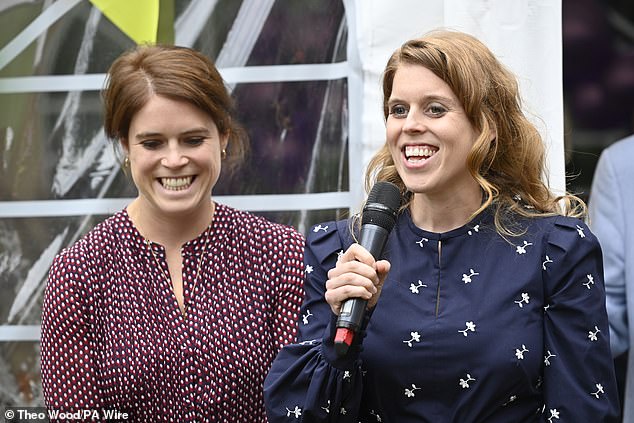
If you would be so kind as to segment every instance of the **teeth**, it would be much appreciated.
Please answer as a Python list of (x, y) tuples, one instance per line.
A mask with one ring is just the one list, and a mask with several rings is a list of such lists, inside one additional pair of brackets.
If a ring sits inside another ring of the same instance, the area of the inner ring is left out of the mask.
[(407, 159), (414, 157), (428, 158), (435, 154), (437, 150), (435, 150), (429, 147), (423, 146), (405, 146), (405, 155)]
[(173, 178), (160, 178), (160, 181), (164, 188), (171, 190), (179, 190), (186, 189), (190, 185), (192, 181), (192, 176), (187, 177)]

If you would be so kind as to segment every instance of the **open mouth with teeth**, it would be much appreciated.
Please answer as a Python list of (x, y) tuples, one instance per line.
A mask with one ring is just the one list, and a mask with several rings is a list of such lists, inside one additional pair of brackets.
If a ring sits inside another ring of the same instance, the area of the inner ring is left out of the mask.
[(438, 150), (437, 148), (425, 145), (408, 145), (404, 147), (404, 153), (405, 157), (408, 162), (418, 162), (426, 160), (433, 156)]
[(158, 178), (160, 183), (165, 189), (175, 191), (179, 191), (184, 190), (190, 187), (195, 177), (193, 176), (187, 176), (185, 177), (168, 177)]

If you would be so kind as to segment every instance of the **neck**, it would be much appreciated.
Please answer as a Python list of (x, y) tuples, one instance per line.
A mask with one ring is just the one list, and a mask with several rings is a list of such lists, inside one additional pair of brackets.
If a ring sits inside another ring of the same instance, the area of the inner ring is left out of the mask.
[(424, 194), (414, 194), (410, 209), (413, 222), (416, 226), (429, 232), (444, 233), (463, 226), (470, 221), (472, 215), (480, 206), (482, 202), (482, 194), (478, 189), (477, 193), (472, 193), (462, 196), (450, 195), (443, 199), (433, 198)]
[(151, 212), (151, 207), (143, 203), (141, 199), (137, 197), (127, 208), (127, 212), (135, 226), (142, 236), (149, 240), (162, 245), (167, 248), (179, 248), (187, 242), (195, 238), (205, 230), (209, 225), (211, 221), (215, 207), (214, 203), (210, 200), (208, 206), (201, 207), (191, 213), (174, 215), (169, 215)]

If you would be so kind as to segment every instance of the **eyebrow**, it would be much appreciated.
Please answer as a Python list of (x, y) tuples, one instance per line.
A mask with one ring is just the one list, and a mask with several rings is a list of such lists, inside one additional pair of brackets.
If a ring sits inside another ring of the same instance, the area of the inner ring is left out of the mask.
[[(420, 98), (426, 102), (438, 101), (449, 103), (453, 106), (456, 102), (455, 100), (449, 97), (440, 95), (425, 95)], [(391, 97), (387, 103), (389, 105), (401, 103), (405, 102), (409, 102), (399, 97)]]
[[(204, 127), (197, 127), (195, 128), (189, 129), (180, 133), (179, 136), (198, 135), (208, 135), (210, 132), (208, 128)], [(145, 139), (160, 136), (163, 134), (159, 132), (142, 132), (135, 135), (135, 139)]]

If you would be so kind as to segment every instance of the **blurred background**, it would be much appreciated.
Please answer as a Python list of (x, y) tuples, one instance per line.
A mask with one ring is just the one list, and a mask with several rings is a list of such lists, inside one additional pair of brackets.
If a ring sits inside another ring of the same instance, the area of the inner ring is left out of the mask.
[[(39, 369), (39, 321), (44, 280), (53, 256), (136, 195), (121, 169), (116, 153), (103, 134), (99, 90), (111, 60), (136, 43), (88, 0), (0, 0), (0, 251), (0, 405), (42, 405)], [(355, 27), (362, 14), (375, 13), (377, 21), (386, 19), (365, 0), (358, 9), (350, 8), (354, 0), (160, 0), (158, 41), (191, 46), (214, 58), (236, 100), (239, 116), (251, 138), (251, 155), (235, 176), (222, 175), (213, 194), (218, 201), (261, 214), (273, 220), (298, 227), (304, 233), (313, 223), (344, 217), (357, 208), (364, 194), (361, 179), (364, 161), (377, 144), (367, 146), (369, 137), (382, 138), (379, 97), (373, 110), (361, 109), (358, 98), (364, 89), (359, 80), (367, 77), (368, 69), (358, 65), (359, 57), (384, 65), (387, 54), (376, 55), (357, 45)], [(563, 117), (563, 153), (568, 189), (587, 199), (596, 160), (604, 147), (634, 131), (634, 2), (627, 0), (511, 0), (423, 2), (419, 0), (399, 3), (417, 7), (402, 13), (417, 21), (415, 34), (398, 20), (393, 23), (401, 32), (378, 29), (368, 37), (373, 44), (383, 37), (390, 40), (389, 51), (403, 40), (430, 29), (432, 12), (448, 16), (450, 8), (492, 47), (514, 32), (535, 50), (507, 49), (526, 60), (516, 61), (548, 70), (549, 63), (537, 56), (540, 49), (547, 60), (563, 61), (563, 94), (553, 93), (549, 108), (532, 101), (533, 113), (560, 113)], [(527, 33), (521, 23), (548, 19), (558, 19), (553, 44), (558, 48), (560, 28), (563, 50), (541, 44), (539, 33)], [(38, 26), (47, 25), (24, 48), (9, 57), (18, 38)], [(473, 4), (486, 4), (488, 14), (504, 24), (492, 27)], [(367, 136), (359, 127), (369, 128), (365, 118), (377, 123)], [(378, 89), (378, 78), (375, 74), (369, 84)], [(53, 5), (61, 12), (53, 19)], [(549, 76), (559, 83), (559, 73)]]
[(566, 170), (569, 177), (567, 187), (587, 200), (594, 170), (599, 155), (603, 149), (615, 141), (634, 132), (634, 2), (630, 0), (563, 0), (563, 20), (562, 24), (563, 44), (563, 60)]

